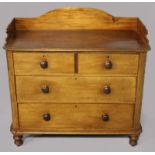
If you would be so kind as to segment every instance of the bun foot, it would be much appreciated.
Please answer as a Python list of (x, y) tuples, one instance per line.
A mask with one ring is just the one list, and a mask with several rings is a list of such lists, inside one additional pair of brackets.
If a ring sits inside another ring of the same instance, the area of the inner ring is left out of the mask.
[(129, 142), (131, 146), (136, 146), (137, 144), (137, 143), (139, 136), (135, 135), (131, 135), (130, 137), (130, 141)]
[(131, 146), (136, 146), (137, 144), (137, 140), (131, 140), (130, 138), (130, 142), (129, 142)]
[(23, 138), (22, 140), (23, 136), (21, 135), (15, 135), (13, 136), (14, 142), (14, 144), (17, 146), (21, 146), (23, 143)]

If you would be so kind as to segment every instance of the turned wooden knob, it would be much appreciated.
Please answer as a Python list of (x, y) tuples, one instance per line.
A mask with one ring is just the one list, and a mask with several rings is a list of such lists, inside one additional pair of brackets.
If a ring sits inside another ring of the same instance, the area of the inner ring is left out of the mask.
[(104, 67), (107, 69), (111, 69), (112, 67), (112, 62), (110, 60), (106, 60), (104, 63)]
[(46, 68), (48, 67), (48, 62), (46, 61), (41, 61), (40, 64), (41, 68), (45, 69)]
[(46, 121), (50, 121), (51, 117), (49, 113), (45, 113), (47, 114), (43, 114), (43, 119)]
[(109, 115), (108, 114), (104, 114), (103, 116), (102, 114), (102, 120), (105, 121), (109, 121)]
[(47, 93), (49, 93), (49, 87), (47, 85), (43, 85), (41, 88), (41, 91), (46, 94)]
[(111, 93), (111, 89), (110, 86), (106, 85), (103, 87), (103, 92), (106, 94), (110, 94)]

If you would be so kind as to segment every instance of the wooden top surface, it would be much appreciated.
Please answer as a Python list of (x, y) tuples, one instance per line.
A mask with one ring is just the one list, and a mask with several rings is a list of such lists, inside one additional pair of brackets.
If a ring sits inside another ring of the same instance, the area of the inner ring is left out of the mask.
[(9, 50), (24, 51), (145, 51), (147, 50), (145, 46), (141, 40), (140, 37), (136, 31), (130, 30), (50, 30), (46, 31), (44, 30), (40, 31), (38, 30), (34, 31), (30, 31), (26, 30), (28, 31), (16, 31), (16, 33), (14, 37), (9, 40), (8, 39), (7, 45), (4, 47)]

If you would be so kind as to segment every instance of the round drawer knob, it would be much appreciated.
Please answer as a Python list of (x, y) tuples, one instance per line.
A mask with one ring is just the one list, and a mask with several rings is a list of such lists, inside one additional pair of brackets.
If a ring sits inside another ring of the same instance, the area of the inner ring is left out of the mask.
[(47, 85), (43, 85), (41, 89), (42, 92), (46, 94), (47, 93), (49, 93), (49, 87)]
[(112, 67), (112, 62), (110, 60), (106, 60), (104, 63), (104, 67), (107, 69), (111, 69)]
[(43, 119), (46, 121), (50, 121), (51, 117), (49, 113), (45, 113), (47, 114), (43, 114)]
[(40, 64), (41, 68), (45, 69), (46, 68), (48, 67), (48, 62), (46, 61), (41, 61)]
[(110, 94), (111, 93), (111, 89), (110, 86), (106, 85), (105, 85), (103, 89), (103, 92), (106, 94)]
[(104, 114), (103, 116), (102, 114), (102, 120), (106, 122), (107, 121), (109, 121), (109, 115), (108, 114)]

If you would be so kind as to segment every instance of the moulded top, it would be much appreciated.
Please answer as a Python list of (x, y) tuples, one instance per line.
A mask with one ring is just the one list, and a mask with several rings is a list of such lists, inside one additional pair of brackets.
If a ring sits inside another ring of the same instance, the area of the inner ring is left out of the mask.
[(15, 38), (9, 41), (9, 43), (6, 47), (7, 49), (19, 51), (140, 51), (147, 50), (144, 45), (142, 41), (135, 31), (125, 31), (121, 30), (117, 31), (111, 30), (108, 31), (104, 30), (72, 30), (70, 31), (66, 30), (59, 30), (55, 31), (18, 31)]

